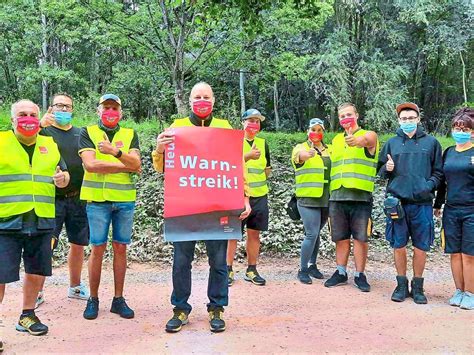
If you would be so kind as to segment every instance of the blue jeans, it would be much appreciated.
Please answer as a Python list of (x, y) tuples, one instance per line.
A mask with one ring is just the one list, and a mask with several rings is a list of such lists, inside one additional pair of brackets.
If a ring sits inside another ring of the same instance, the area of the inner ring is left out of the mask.
[(301, 246), (301, 270), (307, 270), (309, 264), (316, 264), (316, 261), (320, 245), (320, 232), (327, 220), (328, 213), (327, 208), (315, 207), (307, 207), (301, 206), (298, 202), (297, 206), (303, 222), (305, 234), (305, 237)]
[(133, 227), (133, 221), (135, 202), (102, 202), (98, 203), (94, 202), (88, 202), (86, 209), (89, 224), (90, 238), (90, 244), (94, 246), (102, 245), (107, 243), (110, 224), (112, 224), (112, 240), (117, 243), (124, 244), (130, 244)]
[[(227, 246), (228, 240), (206, 240), (205, 243), (210, 269), (208, 283), (208, 294), (209, 302), (206, 309), (211, 310), (221, 308), (228, 305), (227, 263), (226, 262)], [(192, 262), (194, 258), (194, 254), (196, 241), (186, 241), (184, 242), (173, 242), (174, 251), (172, 279), (173, 283), (173, 291), (171, 297), (171, 302), (175, 309), (183, 310), (188, 313), (193, 309), (188, 302), (191, 292), (191, 276)]]

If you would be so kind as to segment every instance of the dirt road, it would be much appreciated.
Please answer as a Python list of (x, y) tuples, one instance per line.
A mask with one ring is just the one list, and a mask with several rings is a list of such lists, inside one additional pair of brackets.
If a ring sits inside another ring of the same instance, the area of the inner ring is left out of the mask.
[[(59, 268), (47, 282), (46, 301), (36, 313), (51, 328), (48, 336), (36, 337), (14, 331), (14, 326), (21, 307), (21, 283), (8, 286), (4, 303), (3, 331), (6, 353), (99, 353), (210, 353), (286, 353), (365, 352), (388, 353), (399, 352), (474, 353), (474, 312), (449, 306), (446, 302), (453, 291), (448, 258), (438, 255), (435, 262), (428, 262), (425, 290), (429, 298), (429, 305), (417, 305), (410, 299), (400, 304), (389, 301), (394, 285), (393, 266), (371, 261), (368, 270), (368, 278), (372, 285), (372, 293), (361, 293), (351, 284), (327, 290), (319, 279), (312, 285), (304, 285), (295, 280), (298, 261), (294, 259), (263, 259), (260, 273), (267, 278), (268, 286), (258, 287), (242, 280), (244, 265), (236, 264), (237, 280), (230, 290), (230, 306), (226, 308), (227, 331), (220, 334), (212, 334), (209, 330), (206, 310), (207, 266), (201, 261), (194, 266), (193, 293), (190, 302), (195, 307), (190, 316), (190, 322), (179, 334), (166, 334), (162, 328), (171, 314), (169, 299), (171, 288), (171, 267), (165, 264), (151, 265), (132, 264), (128, 272), (126, 287), (126, 298), (136, 313), (135, 319), (125, 320), (109, 312), (113, 287), (110, 267), (104, 272), (100, 296), (101, 300), (99, 318), (90, 322), (81, 317), (86, 302), (66, 299), (67, 268)], [(327, 277), (332, 273), (333, 261), (324, 261), (321, 268)]]

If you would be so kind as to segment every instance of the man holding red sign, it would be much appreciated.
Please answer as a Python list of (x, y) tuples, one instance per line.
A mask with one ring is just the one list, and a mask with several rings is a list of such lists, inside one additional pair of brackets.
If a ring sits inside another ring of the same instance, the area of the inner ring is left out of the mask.
[[(166, 323), (166, 332), (178, 332), (188, 321), (188, 316), (192, 308), (188, 301), (191, 291), (191, 264), (194, 258), (196, 240), (205, 240), (210, 269), (208, 292), (209, 301), (207, 305), (212, 333), (225, 331), (225, 322), (223, 318), (224, 306), (228, 306), (227, 267), (226, 263), (227, 241), (236, 232), (230, 222), (234, 219), (235, 213), (245, 205), (245, 210), (237, 217), (241, 220), (249, 216), (250, 208), (247, 192), (242, 199), (242, 189), (238, 186), (245, 186), (242, 171), (238, 172), (239, 166), (243, 169), (242, 155), (237, 162), (231, 152), (242, 151), (242, 143), (243, 137), (241, 132), (222, 132), (216, 129), (232, 129), (227, 120), (214, 118), (212, 112), (215, 100), (212, 89), (207, 83), (198, 83), (193, 87), (190, 97), (190, 104), (192, 111), (190, 117), (175, 120), (169, 129), (159, 135), (157, 139), (157, 148), (152, 154), (154, 167), (160, 173), (166, 169), (165, 190), (165, 239), (174, 240), (173, 275), (173, 291), (171, 297), (174, 316)], [(215, 130), (215, 141), (207, 138), (201, 142), (204, 126)], [(212, 219), (216, 225), (216, 217), (222, 229), (213, 230)], [(235, 149), (231, 142), (240, 140), (240, 150)], [(201, 149), (205, 143), (207, 149)], [(213, 150), (210, 146), (219, 147)], [(186, 224), (192, 219), (192, 224)]]

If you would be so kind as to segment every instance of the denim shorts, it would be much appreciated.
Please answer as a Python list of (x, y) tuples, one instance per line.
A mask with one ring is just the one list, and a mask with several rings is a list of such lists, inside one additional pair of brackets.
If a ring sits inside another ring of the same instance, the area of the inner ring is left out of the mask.
[(121, 244), (130, 244), (133, 226), (133, 219), (135, 206), (135, 202), (88, 202), (86, 208), (89, 225), (90, 235), (90, 245), (97, 246), (106, 244), (108, 240), (109, 230), (110, 224), (112, 224), (112, 241)]
[(391, 247), (396, 249), (405, 247), (411, 237), (413, 246), (423, 251), (429, 251), (434, 239), (433, 207), (430, 205), (402, 204), (405, 214), (404, 218), (397, 220), (393, 220), (387, 217), (386, 222), (386, 238), (390, 243)]

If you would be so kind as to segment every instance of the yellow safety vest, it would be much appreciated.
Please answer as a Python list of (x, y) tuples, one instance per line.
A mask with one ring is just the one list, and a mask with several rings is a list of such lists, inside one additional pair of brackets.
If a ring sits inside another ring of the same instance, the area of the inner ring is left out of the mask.
[[(331, 161), (331, 174), (330, 191), (338, 190), (342, 186), (346, 188), (358, 189), (369, 192), (373, 192), (379, 151), (379, 146), (378, 141), (374, 158), (368, 158), (365, 153), (365, 149), (357, 147), (349, 147), (345, 142), (344, 132), (336, 135), (332, 142)], [(356, 137), (364, 135), (367, 131), (360, 129), (353, 135)]]
[[(247, 169), (248, 177), (248, 181), (250, 189), (250, 197), (260, 197), (268, 194), (269, 190), (266, 177), (265, 170), (267, 164), (265, 146), (265, 141), (263, 138), (255, 137), (254, 142), (255, 146), (262, 152), (258, 160), (248, 160), (245, 164)], [(244, 155), (245, 154), (251, 151), (251, 147), (244, 139), (243, 150)]]
[(304, 162), (303, 166), (297, 167), (294, 161), (293, 157), (296, 151), (301, 151), (302, 149), (309, 151), (311, 148), (307, 142), (305, 142), (296, 146), (293, 150), (291, 161), (295, 172), (295, 193), (297, 197), (310, 197), (317, 198), (323, 196), (324, 184), (329, 181), (324, 180), (324, 173), (326, 168), (324, 164), (322, 157), (318, 154)]
[[(103, 202), (107, 201), (116, 202), (131, 202), (136, 200), (136, 192), (135, 185), (131, 179), (131, 173), (110, 173), (106, 174), (96, 173), (92, 173), (85, 170), (80, 197), (83, 200), (98, 202)], [(86, 127), (90, 138), (96, 147), (95, 151), (97, 160), (109, 162), (121, 162), (111, 155), (101, 153), (97, 148), (99, 142), (104, 141), (104, 136), (105, 132), (98, 127), (98, 125)], [(111, 143), (125, 153), (129, 152), (134, 133), (133, 129), (121, 127), (115, 134)]]
[(30, 211), (34, 209), (36, 216), (44, 218), (55, 218), (55, 186), (53, 180), (56, 168), (60, 160), (60, 154), (57, 146), (52, 137), (41, 136), (37, 136), (36, 142), (31, 165), (30, 165), (28, 153), (23, 148), (15, 135), (12, 131), (0, 132), (0, 217), (3, 218), (14, 216)]
[[(219, 128), (232, 129), (232, 127), (228, 121), (224, 119), (212, 118), (211, 124), (208, 126), (214, 128)], [(178, 127), (183, 127), (194, 126), (194, 124), (190, 121), (189, 116), (185, 118), (175, 119), (173, 123), (169, 126), (173, 128)]]

